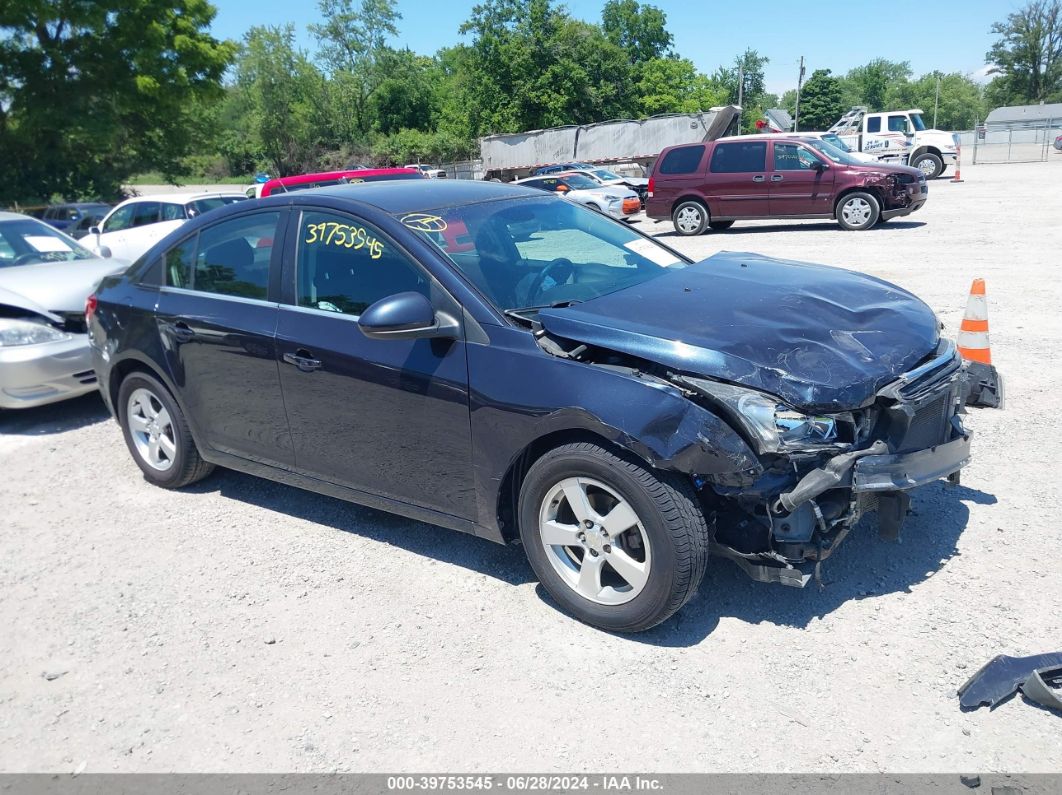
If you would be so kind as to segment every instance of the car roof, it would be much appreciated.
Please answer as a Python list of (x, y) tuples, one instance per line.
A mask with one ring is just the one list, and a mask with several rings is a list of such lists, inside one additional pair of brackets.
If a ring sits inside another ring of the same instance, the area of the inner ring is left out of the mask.
[(542, 196), (541, 190), (510, 184), (459, 179), (455, 180), (412, 180), (382, 181), (358, 184), (328, 186), (286, 195), (299, 202), (314, 196), (328, 196), (369, 205), (390, 214), (430, 210), (485, 201)]
[(150, 194), (132, 197), (122, 202), (118, 207), (133, 203), (153, 201), (182, 204), (197, 200), (218, 197), (238, 197), (242, 199), (247, 198), (245, 193), (233, 191), (210, 191), (206, 192), (165, 193)]
[(27, 214), (7, 211), (0, 211), (0, 221), (19, 220), (25, 220), (27, 219), (37, 221), (43, 224), (43, 222), (36, 218)]

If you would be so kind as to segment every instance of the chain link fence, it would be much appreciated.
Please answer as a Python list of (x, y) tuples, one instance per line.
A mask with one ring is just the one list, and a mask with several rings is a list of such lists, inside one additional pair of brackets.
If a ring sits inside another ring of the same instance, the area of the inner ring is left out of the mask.
[(1062, 134), (1062, 118), (992, 129), (982, 125), (971, 131), (964, 131), (959, 135), (965, 159), (970, 156), (972, 164), (990, 164), (1046, 161), (1055, 150), (1054, 143), (1057, 137)]

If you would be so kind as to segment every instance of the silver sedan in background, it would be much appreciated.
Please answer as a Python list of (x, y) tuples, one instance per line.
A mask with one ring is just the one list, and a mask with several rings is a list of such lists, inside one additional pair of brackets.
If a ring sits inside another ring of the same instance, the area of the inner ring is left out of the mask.
[(125, 269), (127, 262), (97, 257), (72, 238), (42, 222), (21, 214), (0, 212), (0, 409), (30, 408), (78, 396), (96, 390), (96, 377), (92, 368), (85, 322), (86, 301), (102, 278)]
[(627, 220), (641, 209), (641, 202), (637, 193), (625, 187), (603, 185), (585, 174), (576, 172), (564, 172), (518, 180), (514, 184), (558, 193), (570, 200), (596, 210), (619, 220)]

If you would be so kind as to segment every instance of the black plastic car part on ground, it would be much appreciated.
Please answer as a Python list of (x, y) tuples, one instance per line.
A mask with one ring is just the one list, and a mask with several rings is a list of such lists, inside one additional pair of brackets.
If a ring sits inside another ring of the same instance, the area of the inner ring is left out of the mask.
[(1053, 680), (1062, 674), (1062, 651), (1023, 657), (1013, 657), (1005, 655), (997, 655), (969, 678), (958, 690), (961, 706), (965, 709), (974, 709), (983, 705), (993, 708), (1007, 699), (1020, 689), (1027, 698), (1042, 706), (1062, 711), (1062, 702), (1058, 693), (1048, 687), (1045, 680)]
[(695, 263), (624, 224), (540, 191), (491, 183), (431, 180), (337, 187), (243, 203), (191, 221), (154, 247), (123, 276), (102, 283), (89, 325), (103, 396), (122, 425), (128, 447), (148, 480), (171, 489), (205, 476), (213, 465), (225, 466), (502, 542), (522, 539), (533, 568), (558, 603), (584, 621), (612, 630), (639, 631), (667, 618), (693, 594), (710, 552), (730, 558), (757, 580), (803, 586), (814, 567), (830, 556), (862, 514), (878, 511), (885, 536), (899, 533), (912, 489), (943, 477), (955, 480), (970, 456), (971, 437), (963, 422), (969, 391), (966, 369), (925, 304), (896, 286), (853, 272), (730, 253)]

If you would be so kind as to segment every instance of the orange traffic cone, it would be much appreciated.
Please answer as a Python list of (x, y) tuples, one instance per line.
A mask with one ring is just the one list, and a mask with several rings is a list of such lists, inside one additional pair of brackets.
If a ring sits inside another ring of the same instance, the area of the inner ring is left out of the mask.
[(952, 183), (960, 183), (965, 181), (961, 177), (961, 146), (956, 146), (956, 167), (954, 177), (949, 181)]
[(958, 348), (961, 355), (966, 360), (991, 365), (991, 357), (985, 283), (984, 279), (978, 278), (973, 281), (967, 305), (958, 336)]

